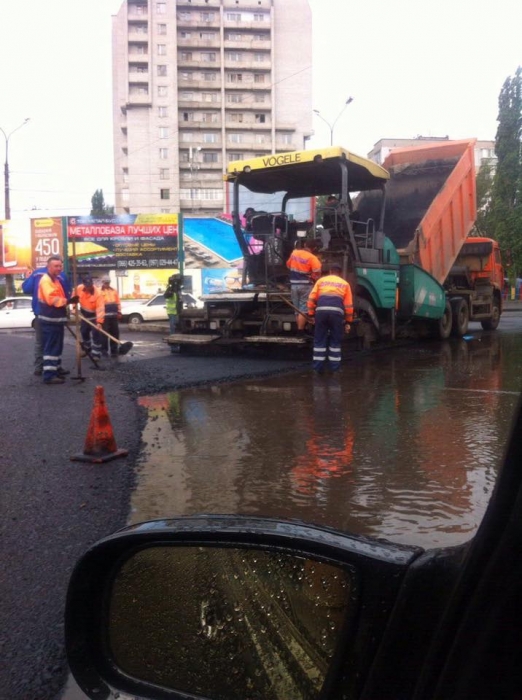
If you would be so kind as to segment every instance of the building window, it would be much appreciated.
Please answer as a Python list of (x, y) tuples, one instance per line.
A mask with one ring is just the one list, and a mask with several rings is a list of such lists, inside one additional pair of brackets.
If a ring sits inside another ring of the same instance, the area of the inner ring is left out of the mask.
[(129, 179), (129, 172), (128, 168), (123, 168), (122, 171), (122, 177), (123, 183), (128, 183)]
[(266, 115), (264, 114), (255, 114), (255, 122), (258, 123), (265, 123), (266, 119)]
[(168, 149), (166, 148), (160, 148), (159, 151), (159, 158), (162, 160), (168, 160)]
[(180, 190), (180, 195), (181, 199), (190, 200), (222, 200), (223, 196), (222, 190), (218, 189), (201, 189), (195, 188), (191, 189), (185, 188)]
[(164, 188), (160, 189), (160, 199), (165, 200), (169, 200), (170, 198), (170, 189), (162, 189)]
[(243, 37), (244, 36), (240, 33), (236, 32), (227, 32), (225, 36), (226, 40), (233, 41), (242, 41)]
[(257, 62), (265, 62), (265, 61), (267, 58), (267, 54), (263, 53), (255, 53), (254, 56), (254, 61)]
[(184, 30), (180, 32), (180, 38), (185, 39), (190, 39), (191, 37), (191, 32), (189, 31), (184, 31)]
[(168, 87), (166, 86), (158, 86), (157, 91), (158, 96), (161, 97), (166, 97), (168, 94)]
[(218, 135), (213, 132), (203, 133), (202, 138), (204, 143), (217, 143), (218, 141)]
[(202, 62), (215, 62), (216, 60), (216, 53), (214, 52), (202, 52), (201, 51), (200, 56)]
[(200, 20), (204, 22), (213, 22), (215, 19), (215, 13), (213, 12), (201, 12), (200, 15)]
[(180, 53), (180, 60), (182, 61), (189, 62), (193, 60), (193, 57), (192, 52), (188, 52), (184, 51)]
[(169, 138), (169, 128), (167, 127), (160, 127), (159, 130), (159, 138), (161, 139), (165, 139)]
[(192, 12), (180, 11), (177, 15), (177, 19), (180, 21), (191, 21), (192, 17)]
[(169, 168), (161, 168), (160, 171), (160, 179), (162, 180), (166, 180), (170, 179), (170, 172)]
[(181, 141), (184, 142), (189, 142), (193, 141), (193, 133), (191, 132), (182, 132), (181, 137)]
[(158, 35), (166, 35), (167, 33), (167, 25), (162, 23), (161, 24), (157, 24), (157, 31)]
[(167, 45), (165, 44), (158, 44), (157, 47), (158, 55), (162, 55), (163, 56), (167, 54)]
[(218, 122), (218, 113), (216, 112), (204, 112), (203, 114), (202, 112), (202, 117), (201, 121), (205, 123), (214, 123)]
[(207, 152), (203, 153), (203, 162), (206, 163), (217, 163), (218, 161), (218, 153), (214, 152)]
[(139, 24), (129, 25), (129, 34), (134, 33), (132, 32), (139, 34), (147, 34), (148, 32), (148, 27), (146, 23), (141, 23)]
[(260, 144), (261, 144), (265, 143), (266, 139), (264, 134), (256, 134), (255, 137), (255, 143)]
[(254, 82), (259, 84), (265, 82), (265, 75), (263, 74), (254, 74)]
[(194, 121), (194, 113), (192, 112), (183, 112), (182, 115), (182, 120), (183, 122), (187, 122)]
[(244, 155), (243, 153), (235, 152), (231, 152), (228, 156), (229, 161), (235, 161), (242, 160), (244, 159)]
[(182, 149), (184, 150), (180, 150), (179, 156), (180, 162), (187, 163), (185, 162), (189, 162), (189, 150)]
[(167, 65), (163, 65), (163, 64), (157, 66), (157, 74), (159, 77), (163, 77), (167, 76)]
[(226, 20), (229, 21), (241, 21), (241, 13), (227, 12), (226, 15)]
[(267, 33), (262, 33), (258, 34), (254, 34), (253, 37), (254, 41), (265, 41), (269, 39), (269, 34)]
[(242, 143), (243, 139), (243, 135), (238, 133), (229, 133), (228, 138), (229, 142), (234, 143)]
[(180, 73), (180, 77), (182, 81), (187, 81), (192, 80), (193, 75), (192, 72), (183, 71)]
[(267, 14), (263, 13), (254, 13), (253, 18), (255, 22), (262, 22), (264, 21), (268, 18)]
[(292, 134), (288, 133), (281, 133), (283, 134), (279, 134), (278, 141), (283, 144), (288, 145), (292, 143)]
[(159, 106), (158, 109), (158, 117), (160, 118), (164, 118), (168, 117), (168, 107), (166, 106)]
[(122, 189), (121, 193), (122, 195), (122, 201), (125, 202), (129, 202), (130, 198), (128, 189)]
[(265, 95), (261, 93), (256, 93), (254, 97), (254, 101), (258, 103), (264, 103), (265, 101)]
[(132, 73), (144, 74), (148, 73), (148, 65), (146, 64), (141, 63), (139, 64), (131, 64), (129, 68), (129, 72)]
[(129, 54), (132, 55), (143, 55), (148, 53), (148, 49), (147, 44), (142, 44), (132, 43), (130, 44), (129, 45)]
[(217, 77), (216, 73), (214, 72), (204, 72), (202, 75), (203, 80), (207, 82), (211, 82), (216, 81)]
[(228, 60), (235, 62), (238, 62), (242, 60), (242, 54), (239, 52), (228, 52), (227, 55)]
[(239, 122), (239, 123), (243, 122), (243, 113), (232, 113), (228, 115), (228, 121), (233, 122)]
[(193, 101), (194, 97), (194, 96), (193, 92), (183, 91), (180, 94), (180, 100), (187, 101)]
[(227, 95), (227, 102), (229, 103), (233, 103), (237, 104), (242, 103), (243, 97), (244, 96), (240, 93), (232, 93)]
[(156, 5), (156, 13), (159, 14), (166, 14), (166, 3), (164, 2), (157, 2)]
[(243, 77), (242, 73), (230, 73), (228, 74), (227, 75), (227, 81), (231, 83), (237, 83), (242, 82), (242, 77)]
[(200, 39), (207, 41), (211, 41), (215, 40), (216, 36), (216, 32), (201, 31), (199, 35)]
[(134, 11), (130, 14), (142, 15), (146, 14), (147, 9), (147, 5), (134, 5)]
[(126, 157), (128, 154), (128, 148), (126, 147), (122, 147), (122, 152)]
[(203, 94), (202, 92), (202, 101), (205, 102), (210, 102), (214, 103), (218, 101), (218, 94), (216, 93), (208, 93), (204, 92)]

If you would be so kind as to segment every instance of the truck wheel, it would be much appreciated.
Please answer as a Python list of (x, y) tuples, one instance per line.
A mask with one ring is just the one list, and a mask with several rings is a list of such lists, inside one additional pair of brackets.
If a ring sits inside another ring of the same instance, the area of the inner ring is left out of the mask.
[(459, 299), (453, 306), (452, 310), (453, 314), (452, 327), (452, 335), (456, 337), (462, 337), (467, 333), (469, 324), (469, 308), (467, 302), (463, 299)]
[(436, 330), (436, 337), (441, 340), (449, 339), (452, 329), (452, 318), (453, 318), (451, 306), (448, 300), (446, 302), (444, 313), (442, 317), (437, 321), (435, 326)]
[(492, 311), (490, 319), (485, 320), (481, 321), (481, 325), (484, 330), (496, 330), (499, 324), (500, 320), (500, 307), (499, 300), (495, 299), (492, 305)]

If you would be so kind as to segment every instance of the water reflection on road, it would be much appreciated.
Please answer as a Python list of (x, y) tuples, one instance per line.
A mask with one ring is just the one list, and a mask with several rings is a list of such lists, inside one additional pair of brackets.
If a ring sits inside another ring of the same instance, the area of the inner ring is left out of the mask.
[(518, 335), (476, 333), (473, 339), (377, 353), (346, 363), (338, 376), (315, 376), (307, 371), (287, 376), (200, 388), (140, 399), (150, 415), (142, 438), (146, 444), (132, 505), (132, 522), (166, 516), (202, 513), (236, 513), (301, 519), (348, 531), (426, 547), (456, 544), (469, 538), (479, 523), (490, 496), (522, 382), (521, 339)]

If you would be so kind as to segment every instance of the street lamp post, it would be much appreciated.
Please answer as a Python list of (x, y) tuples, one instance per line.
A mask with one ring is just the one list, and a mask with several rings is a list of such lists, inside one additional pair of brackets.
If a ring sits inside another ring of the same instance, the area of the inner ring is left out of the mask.
[[(5, 151), (4, 174), (4, 217), (7, 222), (11, 218), (10, 197), (9, 170), (8, 150), (10, 137), (30, 120), (27, 117), (21, 124), (10, 132), (6, 133), (0, 126), (0, 130), (5, 138)], [(6, 292), (7, 296), (11, 296), (15, 294), (14, 282), (14, 278), (12, 274), (6, 274)]]
[(331, 124), (321, 115), (319, 110), (313, 110), (315, 114), (325, 122), (328, 126), (330, 130), (330, 145), (333, 146), (333, 139), (334, 129), (337, 122), (346, 108), (346, 106), (352, 102), (354, 98), (350, 96), (347, 99), (340, 112), (332, 124)]
[(5, 139), (5, 151), (4, 174), (4, 213), (5, 211), (4, 219), (9, 220), (11, 215), (10, 206), (10, 197), (9, 174), (8, 148), (9, 144), (9, 140), (12, 135), (26, 124), (30, 120), (27, 117), (22, 123), (8, 134), (0, 127), (0, 129)]

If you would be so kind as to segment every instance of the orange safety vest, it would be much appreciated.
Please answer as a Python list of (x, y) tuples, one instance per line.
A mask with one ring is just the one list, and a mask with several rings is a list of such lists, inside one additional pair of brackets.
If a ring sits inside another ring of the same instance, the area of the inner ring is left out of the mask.
[(95, 287), (92, 293), (86, 289), (85, 284), (77, 286), (76, 293), (79, 297), (80, 313), (90, 319), (96, 314), (96, 323), (102, 324), (104, 320), (104, 299), (100, 290)]
[(121, 315), (121, 305), (119, 295), (115, 289), (110, 287), (103, 289), (102, 287), (101, 292), (104, 302), (104, 312), (105, 318), (112, 317), (117, 317)]
[(45, 273), (41, 278), (38, 286), (39, 316), (42, 321), (64, 323), (67, 319), (67, 315), (66, 311), (67, 299), (62, 285), (60, 281), (57, 277), (53, 279), (49, 274)]
[(308, 315), (313, 317), (316, 312), (325, 311), (331, 311), (338, 312), (344, 315), (346, 322), (352, 323), (353, 317), (353, 302), (351, 288), (349, 283), (336, 275), (328, 275), (319, 279), (315, 284), (308, 298)]
[(287, 267), (290, 271), (290, 284), (309, 284), (317, 279), (321, 272), (321, 261), (313, 254), (305, 249), (294, 250), (287, 262)]

